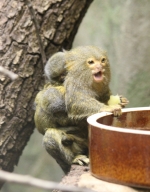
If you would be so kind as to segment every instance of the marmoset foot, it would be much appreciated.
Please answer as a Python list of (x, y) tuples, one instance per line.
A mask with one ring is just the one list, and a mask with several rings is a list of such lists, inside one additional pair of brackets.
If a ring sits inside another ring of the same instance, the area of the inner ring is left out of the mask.
[(76, 156), (72, 163), (74, 164), (78, 164), (82, 166), (84, 165), (88, 165), (89, 163), (89, 158), (85, 155), (79, 155), (77, 156)]

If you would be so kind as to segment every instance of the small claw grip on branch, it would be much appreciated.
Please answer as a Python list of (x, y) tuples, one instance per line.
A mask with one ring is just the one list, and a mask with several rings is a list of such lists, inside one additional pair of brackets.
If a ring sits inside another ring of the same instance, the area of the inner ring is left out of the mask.
[(82, 165), (80, 166), (87, 165), (89, 164), (89, 158), (85, 155), (79, 155), (77, 156), (76, 156), (72, 163), (75, 164)]

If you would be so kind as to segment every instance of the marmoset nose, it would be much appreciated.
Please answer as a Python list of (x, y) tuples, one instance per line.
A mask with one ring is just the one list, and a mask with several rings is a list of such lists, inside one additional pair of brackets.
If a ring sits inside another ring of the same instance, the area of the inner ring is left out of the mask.
[(101, 63), (97, 63), (96, 66), (97, 69), (100, 70), (102, 69), (102, 67)]

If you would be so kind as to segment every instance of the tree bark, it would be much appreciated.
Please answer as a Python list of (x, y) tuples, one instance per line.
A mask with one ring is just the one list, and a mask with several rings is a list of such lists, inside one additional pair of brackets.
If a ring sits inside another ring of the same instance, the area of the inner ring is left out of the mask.
[[(2, 66), (19, 75), (17, 80), (12, 81), (7, 77), (1, 74), (0, 75), (0, 168), (7, 171), (13, 171), (14, 165), (16, 165), (22, 152), (34, 129), (34, 123), (33, 118), (34, 114), (33, 105), (35, 96), (44, 83), (43, 68), (39, 46), (36, 34), (35, 26), (28, 7), (24, 0), (0, 0), (0, 7), (1, 10), (0, 15), (0, 58)], [(90, 4), (93, 0), (51, 0), (53, 1), (48, 0), (38, 1), (38, 0), (31, 1), (35, 13), (36, 19), (39, 24), (40, 28), (38, 32), (40, 34), (46, 55), (47, 59), (54, 53), (63, 48), (67, 49), (71, 48), (74, 37), (83, 18)]]
[[(126, 185), (122, 185), (118, 183), (114, 183), (108, 182), (104, 180), (101, 180), (91, 175), (89, 167), (85, 166), (73, 165), (72, 164), (70, 172), (63, 178), (60, 184), (66, 185), (68, 186), (72, 185), (85, 188), (90, 189), (96, 192), (117, 192), (115, 191), (122, 192), (150, 192), (150, 189), (138, 188), (134, 188)], [(63, 191), (57, 190), (53, 190), (53, 192), (61, 192)]]

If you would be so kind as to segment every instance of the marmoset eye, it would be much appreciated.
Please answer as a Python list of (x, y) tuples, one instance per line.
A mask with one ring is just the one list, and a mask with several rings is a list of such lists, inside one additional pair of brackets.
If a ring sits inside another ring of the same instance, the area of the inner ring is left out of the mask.
[(102, 58), (101, 62), (103, 63), (107, 60), (105, 58)]
[(94, 61), (93, 60), (89, 60), (88, 63), (89, 64), (94, 64)]

